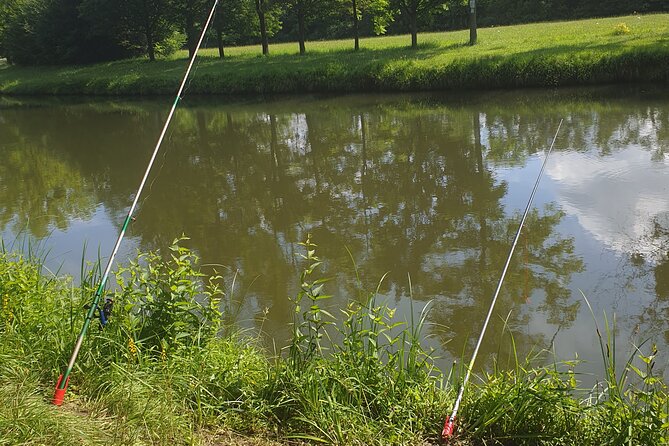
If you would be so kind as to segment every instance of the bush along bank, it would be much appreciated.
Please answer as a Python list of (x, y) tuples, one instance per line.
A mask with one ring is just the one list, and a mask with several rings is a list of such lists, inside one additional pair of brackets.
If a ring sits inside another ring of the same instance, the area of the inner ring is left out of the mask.
[[(292, 338), (280, 356), (268, 356), (249, 336), (230, 331), (226, 321), (225, 300), (220, 277), (203, 276), (196, 255), (183, 246), (185, 239), (180, 239), (165, 253), (145, 253), (119, 270), (113, 318), (103, 330), (91, 330), (76, 366), (64, 406), (56, 408), (49, 403), (55, 380), (65, 363), (84, 315), (82, 309), (94, 290), (95, 270), (77, 288), (66, 278), (42, 276), (39, 263), (11, 253), (0, 253), (0, 444), (54, 444), (265, 444), (296, 441), (333, 444), (416, 444), (437, 443), (443, 420), (453, 404), (459, 373), (444, 375), (434, 367), (432, 354), (421, 347), (427, 310), (416, 320), (398, 323), (393, 309), (377, 301), (376, 292), (350, 302), (343, 311), (343, 320), (336, 324), (323, 305), (328, 298), (315, 245), (308, 239), (303, 245), (304, 269), (293, 305)], [(463, 404), (455, 444), (660, 445), (669, 440), (669, 401), (665, 384), (652, 373), (655, 352), (651, 351), (628, 363), (623, 376), (615, 373), (613, 331), (608, 325), (601, 345), (608, 374), (588, 399), (579, 398), (573, 367), (533, 367), (530, 359), (509, 370), (495, 370), (484, 375), (470, 388)], [(230, 432), (242, 432), (246, 437), (230, 437)]]

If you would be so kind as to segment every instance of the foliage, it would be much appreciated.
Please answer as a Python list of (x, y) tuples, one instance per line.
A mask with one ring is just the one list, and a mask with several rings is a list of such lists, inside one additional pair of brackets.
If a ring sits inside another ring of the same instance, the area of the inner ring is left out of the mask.
[[(324, 280), (317, 277), (322, 264), (309, 237), (303, 245), (305, 265), (301, 287), (294, 301), (293, 335), (285, 355), (268, 360), (249, 338), (219, 336), (221, 290), (199, 272), (196, 256), (182, 245), (187, 240), (181, 237), (164, 256), (149, 252), (118, 272), (119, 290), (113, 293), (116, 303), (112, 318), (104, 330), (92, 330), (76, 365), (64, 407), (57, 409), (46, 402), (82, 321), (81, 305), (88, 300), (99, 270), (93, 267), (80, 290), (65, 279), (42, 276), (39, 260), (0, 252), (0, 444), (159, 444), (230, 443), (218, 437), (225, 428), (291, 440), (340, 444), (423, 444), (436, 441), (443, 418), (453, 404), (456, 375), (445, 377), (433, 367), (431, 353), (422, 349), (420, 343), (428, 309), (422, 308), (416, 320), (396, 321), (394, 309), (377, 301), (378, 292), (362, 293), (343, 310), (341, 324), (331, 324), (336, 318), (325, 308), (329, 297), (323, 293)], [(600, 338), (607, 375), (585, 401), (578, 397), (575, 363), (535, 368), (533, 356), (521, 365), (517, 359), (506, 368), (496, 367), (472, 384), (463, 403), (457, 441), (466, 444), (630, 444), (660, 445), (669, 437), (669, 398), (663, 381), (653, 373), (656, 351), (637, 350), (637, 360), (628, 360), (621, 375), (615, 363), (615, 327), (606, 323), (606, 339)]]
[(614, 313), (612, 323), (604, 313), (604, 331), (601, 330), (587, 296), (583, 296), (593, 318), (603, 363), (606, 371), (606, 380), (600, 385), (596, 386), (591, 394), (591, 407), (592, 415), (588, 421), (596, 429), (587, 429), (587, 435), (594, 431), (604, 432), (599, 438), (593, 435), (585, 438), (592, 442), (599, 441), (601, 445), (640, 444), (656, 445), (665, 444), (669, 439), (669, 399), (668, 388), (660, 376), (655, 374), (655, 360), (658, 352), (656, 346), (652, 345), (649, 353), (644, 353), (643, 348), (645, 341), (638, 346), (634, 346), (634, 351), (620, 370), (617, 363), (616, 332), (616, 321)]
[(3, 19), (4, 34), (1, 54), (5, 55), (13, 62), (24, 64), (56, 64), (89, 62), (125, 57), (129, 55), (112, 35), (101, 31), (99, 27), (80, 14), (81, 0), (14, 0), (8, 4), (9, 12)]
[(6, 42), (5, 44), (7, 33), (7, 28), (14, 18), (15, 10), (18, 4), (18, 0), (7, 0), (0, 3), (0, 57), (7, 57)]
[(173, 25), (168, 21), (165, 0), (125, 0), (121, 1), (97, 0), (13, 0), (6, 6), (9, 11), (0, 21), (0, 55), (5, 55), (13, 62), (26, 65), (45, 64), (88, 63), (123, 58), (136, 54), (138, 48), (145, 50), (151, 58), (155, 46), (161, 44), (172, 35)]
[[(220, 276), (210, 276), (204, 288), (200, 283), (203, 274), (195, 269), (198, 262), (197, 256), (179, 244), (189, 239), (184, 237), (174, 240), (166, 260), (158, 253), (141, 253), (136, 261), (131, 261), (128, 266), (119, 268), (118, 273), (120, 290), (114, 293), (113, 298), (115, 305), (121, 306), (124, 310), (116, 325), (123, 333), (127, 334), (137, 349), (157, 351), (164, 355), (166, 350), (171, 350), (188, 345), (200, 345), (216, 336), (220, 328), (222, 315), (219, 309), (223, 294), (218, 283)], [(203, 302), (198, 301), (199, 296), (204, 298)]]
[(391, 0), (391, 4), (394, 10), (394, 12), (405, 25), (407, 29), (412, 36), (412, 47), (417, 48), (417, 33), (419, 28), (426, 28), (433, 19), (436, 14), (442, 13), (446, 10), (446, 0)]
[[(201, 31), (201, 28), (209, 12), (209, 2), (204, 0), (168, 0), (168, 8), (173, 16), (172, 19), (184, 33), (186, 37), (185, 43), (191, 57), (195, 51), (197, 43)], [(181, 47), (177, 46), (174, 50), (175, 51)]]
[[(286, 9), (283, 14), (283, 20), (281, 34), (298, 41), (301, 55), (306, 52), (305, 41), (310, 29), (320, 27), (322, 22), (329, 19), (337, 5), (335, 2), (324, 0), (288, 0)], [(293, 27), (294, 31), (291, 30), (291, 21), (294, 21)], [(290, 23), (286, 29), (286, 20)]]
[(155, 51), (157, 56), (166, 57), (176, 52), (183, 47), (184, 43), (188, 38), (183, 34), (179, 32), (174, 32), (168, 37), (167, 37), (155, 45)]
[(134, 43), (145, 49), (150, 61), (154, 61), (157, 47), (160, 43), (172, 36), (175, 29), (175, 24), (173, 18), (176, 13), (169, 8), (168, 0), (123, 0), (119, 2), (113, 2), (109, 7), (114, 8), (118, 15), (120, 21), (128, 30), (130, 34), (141, 38), (140, 42)]
[(224, 45), (231, 45), (243, 42), (247, 42), (259, 34), (257, 19), (253, 4), (248, 0), (221, 0), (216, 10), (212, 27), (214, 33), (216, 37), (220, 57), (224, 57)]
[[(433, 364), (431, 354), (423, 350), (420, 343), (427, 313), (423, 311), (418, 322), (407, 327), (394, 319), (395, 310), (376, 302), (377, 291), (363, 298), (363, 302), (351, 301), (342, 312), (343, 322), (334, 326), (336, 318), (324, 307), (331, 297), (323, 292), (326, 279), (310, 279), (321, 268), (322, 263), (316, 255), (316, 246), (309, 235), (303, 245), (307, 255), (300, 254), (307, 263), (301, 275), (301, 289), (294, 301), (294, 316), (292, 340), (287, 348), (289, 353), (285, 365), (280, 368), (271, 385), (270, 399), (275, 402), (272, 411), (290, 430), (298, 430), (292, 437), (334, 444), (384, 444), (417, 441), (434, 435), (452, 397)], [(332, 338), (340, 339), (334, 344)]]

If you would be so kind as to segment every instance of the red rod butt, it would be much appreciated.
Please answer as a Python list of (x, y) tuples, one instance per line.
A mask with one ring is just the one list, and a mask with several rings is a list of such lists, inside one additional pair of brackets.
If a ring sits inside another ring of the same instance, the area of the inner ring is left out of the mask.
[(443, 428), (441, 436), (443, 441), (447, 442), (453, 435), (455, 427), (455, 418), (449, 416), (446, 420)]
[(55, 391), (52, 403), (57, 406), (61, 406), (62, 405), (69, 381), (69, 377), (66, 379), (64, 387), (60, 389), (63, 378), (63, 375), (60, 375), (56, 385)]

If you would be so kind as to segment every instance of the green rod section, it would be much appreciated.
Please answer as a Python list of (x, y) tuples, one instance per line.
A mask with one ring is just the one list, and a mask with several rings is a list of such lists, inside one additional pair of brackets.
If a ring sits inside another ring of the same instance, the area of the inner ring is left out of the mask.
[(64, 389), (77, 357), (83, 341), (86, 335), (91, 322), (94, 316), (95, 311), (98, 307), (99, 302), (106, 284), (113, 259), (117, 252), (123, 237), (131, 220), (130, 214), (128, 214), (124, 222), (120, 233), (104, 274), (97, 288), (93, 298), (91, 306), (88, 311), (82, 328), (78, 337), (67, 367), (59, 384), (58, 389)]

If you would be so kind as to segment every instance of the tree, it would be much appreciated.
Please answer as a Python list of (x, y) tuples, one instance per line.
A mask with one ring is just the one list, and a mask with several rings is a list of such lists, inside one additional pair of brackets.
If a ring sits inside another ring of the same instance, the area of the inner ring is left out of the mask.
[(174, 14), (170, 14), (168, 0), (83, 0), (79, 9), (81, 14), (89, 23), (94, 24), (96, 33), (111, 36), (128, 52), (135, 54), (146, 54), (150, 61), (154, 61), (157, 53), (166, 54), (175, 49), (176, 43), (170, 40), (174, 35)]
[(477, 30), (476, 7), (476, 0), (469, 0), (469, 16), (470, 38), (469, 45), (472, 46), (476, 44), (477, 38)]
[(417, 35), (419, 26), (431, 20), (434, 14), (446, 7), (446, 0), (392, 0), (393, 9), (399, 12), (400, 17), (407, 27), (411, 35), (411, 47), (416, 49), (418, 44), (417, 39)]
[(352, 26), (354, 37), (354, 50), (359, 51), (360, 25), (361, 19), (366, 15), (372, 23), (374, 34), (379, 35), (384, 34), (387, 26), (392, 20), (392, 13), (391, 15), (389, 0), (345, 0), (344, 4), (351, 8), (349, 9), (352, 19)]
[(167, 0), (121, 0), (117, 3), (120, 7), (121, 20), (129, 27), (131, 32), (137, 32), (141, 34), (143, 38), (143, 44), (150, 61), (155, 61), (156, 53), (159, 44), (169, 38), (173, 33), (173, 26), (169, 16), (169, 5)]
[(0, 56), (6, 57), (9, 63), (21, 62), (21, 47), (35, 42), (28, 39), (29, 23), (33, 21), (25, 4), (17, 0), (10, 0), (0, 4)]
[(92, 62), (102, 60), (107, 53), (116, 54), (118, 46), (114, 44), (113, 39), (97, 34), (89, 22), (81, 16), (79, 10), (82, 0), (12, 0), (2, 6), (1, 32), (2, 36), (2, 52), (12, 61), (23, 64), (54, 64)]
[(259, 28), (263, 55), (269, 55), (269, 38), (273, 35), (280, 29), (281, 25), (277, 17), (280, 12), (280, 8), (278, 4), (271, 0), (254, 0), (255, 7), (259, 22)]
[[(70, 12), (66, 5), (62, 8), (57, 8), (58, 0), (27, 0), (23, 1), (16, 1), (3, 7), (9, 14), (3, 18), (3, 38), (2, 43), (4, 52), (8, 59), (20, 64), (57, 63), (63, 48), (68, 46), (64, 43), (70, 40), (68, 34), (72, 32), (75, 27), (71, 26)], [(59, 23), (67, 23), (67, 28), (60, 30), (56, 29)], [(58, 14), (59, 20), (53, 20), (54, 14)]]
[(315, 15), (322, 11), (325, 5), (323, 0), (292, 0), (292, 6), (296, 14), (298, 29), (298, 41), (300, 54), (304, 54), (306, 51), (305, 45), (307, 24), (312, 21)]
[(169, 8), (170, 13), (174, 15), (175, 22), (179, 23), (180, 28), (183, 30), (186, 36), (186, 43), (189, 53), (189, 58), (192, 58), (195, 53), (202, 23), (206, 19), (206, 15), (211, 5), (209, 0), (170, 0)]
[(5, 40), (6, 38), (7, 29), (12, 21), (15, 11), (18, 6), (18, 0), (6, 0), (0, 3), (0, 58), (6, 57), (10, 63), (12, 62), (10, 57), (7, 52)]
[(266, 19), (266, 11), (268, 7), (269, 1), (267, 0), (255, 0), (255, 6), (259, 21), (261, 38), (262, 52), (263, 55), (269, 55), (268, 37)]
[(250, 1), (246, 0), (221, 0), (217, 8), (214, 18), (213, 26), (220, 58), (225, 56), (224, 43), (238, 43), (258, 34), (258, 28), (254, 8)]

